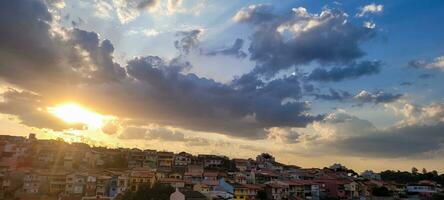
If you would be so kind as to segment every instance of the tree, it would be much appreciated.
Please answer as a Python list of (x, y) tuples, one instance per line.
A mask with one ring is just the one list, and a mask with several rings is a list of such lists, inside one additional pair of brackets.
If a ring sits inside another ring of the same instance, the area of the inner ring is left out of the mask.
[(382, 186), (383, 187), (377, 187), (373, 188), (372, 193), (375, 196), (386, 197), (391, 196), (391, 192), (386, 187)]
[(427, 174), (427, 171), (424, 167), (422, 170), (422, 174)]
[(259, 190), (257, 193), (257, 199), (262, 200), (267, 200), (267, 195), (265, 191), (266, 190)]
[(155, 183), (155, 184), (151, 186), (148, 184), (143, 184), (139, 185), (138, 190), (134, 192), (130, 190), (127, 190), (123, 195), (115, 199), (122, 200), (169, 200), (170, 196), (170, 194), (174, 192), (174, 188), (173, 188), (169, 185), (162, 184), (158, 183)]
[(412, 171), (411, 169), (412, 174), (417, 174), (418, 173), (418, 169), (416, 167), (412, 167)]

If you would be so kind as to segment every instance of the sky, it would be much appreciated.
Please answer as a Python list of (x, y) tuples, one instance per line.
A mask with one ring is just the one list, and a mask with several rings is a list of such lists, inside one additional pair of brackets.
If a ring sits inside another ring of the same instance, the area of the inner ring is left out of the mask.
[(249, 158), (263, 152), (273, 153), (278, 161), (303, 167), (325, 167), (337, 162), (359, 171), (369, 169), (377, 171), (388, 169), (410, 170), (413, 166), (444, 172), (444, 50), (443, 1), (392, 0), (388, 1), (345, 1), (273, 0), (264, 1), (160, 0), (6, 0), (0, 2), (0, 133), (25, 136), (31, 132), (36, 133), (38, 138), (60, 138), (70, 142), (83, 142), (97, 146), (138, 148), (225, 155), (234, 158)]

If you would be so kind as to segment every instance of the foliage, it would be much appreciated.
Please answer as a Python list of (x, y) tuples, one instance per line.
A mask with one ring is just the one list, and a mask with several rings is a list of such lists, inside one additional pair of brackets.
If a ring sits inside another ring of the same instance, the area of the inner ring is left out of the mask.
[(383, 186), (381, 187), (376, 187), (372, 189), (372, 193), (374, 196), (383, 197), (387, 197), (392, 195), (388, 188), (387, 188)]
[(265, 191), (264, 190), (260, 190), (257, 192), (257, 196), (256, 196), (258, 200), (267, 200), (267, 195)]
[(111, 160), (106, 162), (105, 164), (105, 168), (121, 168), (119, 169), (127, 168), (128, 166), (128, 164), (126, 156), (122, 154), (116, 154), (118, 155), (114, 155)]
[(130, 190), (126, 191), (123, 195), (118, 198), (118, 200), (169, 200), (170, 196), (170, 194), (174, 192), (174, 188), (173, 188), (169, 185), (162, 184), (158, 183), (156, 183), (151, 187), (147, 184), (141, 184), (135, 192)]
[(432, 196), (432, 200), (443, 200), (444, 198), (444, 193), (437, 193)]
[(434, 181), (441, 185), (444, 184), (444, 174), (438, 175), (438, 173), (434, 170), (430, 172), (422, 173), (417, 173), (416, 169), (411, 171), (415, 172), (413, 173), (405, 171), (399, 171), (387, 170), (382, 172), (381, 173), (381, 178), (385, 181), (395, 181), (395, 182), (404, 184), (417, 182), (423, 180), (429, 180)]

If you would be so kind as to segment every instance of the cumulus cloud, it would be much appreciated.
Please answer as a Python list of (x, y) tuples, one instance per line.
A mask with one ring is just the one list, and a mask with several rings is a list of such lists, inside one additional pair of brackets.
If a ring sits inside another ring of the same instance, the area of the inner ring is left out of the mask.
[(374, 14), (381, 13), (383, 12), (384, 6), (379, 4), (371, 3), (373, 4), (365, 5), (364, 7), (360, 8), (360, 12), (357, 14), (355, 15), (358, 17), (363, 17), (370, 13)]
[(247, 56), (246, 54), (242, 49), (244, 42), (244, 40), (237, 38), (234, 43), (231, 47), (216, 50), (212, 50), (207, 52), (203, 52), (204, 55), (211, 56), (220, 55), (233, 56), (237, 58), (244, 58)]
[(186, 55), (190, 53), (191, 50), (197, 49), (198, 46), (200, 41), (199, 40), (200, 37), (203, 31), (204, 30), (198, 29), (193, 29), (195, 30), (185, 31), (180, 31), (176, 33), (176, 36), (181, 38), (180, 39), (175, 41), (174, 44), (175, 47), (182, 53)]
[(240, 10), (233, 16), (233, 20), (237, 22), (241, 22), (260, 23), (270, 20), (274, 18), (274, 16), (271, 12), (273, 8), (269, 5), (263, 4), (258, 4), (256, 5), (251, 5), (247, 7), (245, 7)]
[(375, 74), (379, 73), (382, 65), (381, 61), (363, 61), (358, 63), (354, 63), (345, 67), (334, 67), (329, 70), (322, 68), (317, 68), (312, 71), (308, 76), (309, 80), (325, 82), (332, 81), (341, 81), (347, 79), (355, 79), (362, 76)]
[(300, 139), (301, 135), (295, 130), (291, 128), (285, 128), (273, 127), (268, 130), (267, 139), (275, 140), (279, 142), (291, 144), (294, 143), (298, 143)]
[(376, 28), (376, 24), (373, 22), (369, 21), (365, 21), (363, 24), (363, 26), (367, 28), (372, 29)]
[(364, 55), (364, 53), (359, 46), (360, 43), (373, 37), (375, 31), (361, 26), (356, 26), (348, 21), (348, 15), (342, 11), (324, 8), (319, 14), (309, 13), (304, 7), (294, 8), (292, 15), (273, 15), (271, 7), (263, 5), (253, 5), (242, 9), (233, 17), (236, 21), (252, 25), (254, 29), (254, 33), (250, 36), (251, 40), (249, 50), (251, 60), (256, 62), (255, 73), (262, 75), (271, 76), (284, 69), (316, 61), (322, 64), (342, 64), (349, 63)]
[(439, 56), (430, 61), (424, 60), (413, 60), (409, 62), (409, 66), (411, 66), (417, 68), (434, 69), (440, 70), (444, 70), (444, 56)]
[(372, 103), (376, 104), (381, 103), (389, 103), (395, 101), (399, 99), (404, 95), (400, 94), (385, 93), (381, 91), (375, 92), (377, 93), (372, 93), (365, 90), (363, 90), (353, 97), (359, 102), (362, 103)]
[(317, 145), (319, 145), (319, 151), (326, 151), (343, 155), (390, 158), (411, 157), (426, 155), (434, 155), (434, 152), (439, 152), (443, 150), (444, 141), (444, 137), (441, 133), (444, 126), (444, 122), (433, 117), (426, 118), (436, 123), (423, 123), (418, 121), (409, 124), (405, 123), (387, 128), (376, 128), (371, 122), (343, 112), (329, 114), (322, 122), (316, 122), (313, 126), (316, 132), (321, 135), (315, 139)]
[(121, 23), (126, 23), (131, 21), (135, 19), (144, 11), (153, 11), (157, 9), (159, 5), (160, 1), (158, 0), (113, 0), (114, 7), (116, 8), (117, 16)]

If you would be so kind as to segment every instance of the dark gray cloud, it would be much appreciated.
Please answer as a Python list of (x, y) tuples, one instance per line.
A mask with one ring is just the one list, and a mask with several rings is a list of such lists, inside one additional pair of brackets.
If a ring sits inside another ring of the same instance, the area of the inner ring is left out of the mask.
[(361, 103), (372, 103), (376, 104), (381, 103), (388, 103), (393, 102), (399, 99), (404, 95), (400, 94), (385, 93), (381, 91), (375, 92), (377, 93), (373, 93), (363, 90), (353, 97)]
[(400, 85), (403, 86), (412, 86), (413, 84), (413, 82), (405, 81), (403, 82), (401, 82)]
[(425, 74), (422, 74), (418, 75), (418, 78), (423, 79), (428, 79), (433, 77), (435, 75), (431, 74), (423, 73)]
[[(163, 60), (157, 57), (150, 56), (135, 59), (128, 62), (127, 68), (129, 75), (145, 85), (143, 93), (150, 97), (144, 99), (145, 104), (155, 113), (163, 113), (157, 116), (158, 120), (165, 118), (192, 129), (202, 129), (244, 136), (259, 136), (264, 128), (272, 126), (303, 126), (318, 118), (304, 113), (310, 108), (305, 103), (297, 101), (301, 98), (301, 91), (298, 79), (294, 76), (277, 79), (266, 83), (253, 79), (258, 87), (246, 85), (239, 81), (229, 85), (220, 84), (212, 80), (198, 77), (193, 74), (183, 75), (176, 70), (172, 70)], [(291, 98), (296, 100), (282, 105), (283, 98)], [(250, 80), (245, 83), (251, 84)], [(228, 121), (231, 125), (227, 126)], [(148, 106), (153, 104), (156, 106)]]
[(326, 82), (331, 81), (341, 81), (347, 79), (354, 79), (358, 78), (362, 76), (375, 74), (379, 73), (382, 65), (380, 61), (364, 61), (352, 64), (348, 66), (344, 67), (334, 67), (328, 70), (324, 68), (317, 68), (312, 71), (308, 76), (309, 80)]
[(174, 45), (181, 53), (185, 54), (185, 55), (190, 53), (190, 51), (197, 48), (199, 44), (199, 38), (203, 30), (197, 29), (193, 30), (187, 31), (180, 31), (176, 33), (176, 36), (181, 38), (180, 39), (175, 41), (174, 44)]
[(341, 101), (347, 99), (351, 97), (351, 94), (349, 92), (345, 91), (338, 91), (334, 89), (330, 88), (328, 94), (314, 94), (314, 95), (316, 99), (329, 100), (336, 100)]
[(250, 59), (256, 62), (255, 72), (262, 75), (271, 76), (284, 69), (316, 61), (322, 64), (345, 64), (363, 56), (365, 54), (359, 46), (360, 43), (369, 39), (375, 34), (374, 30), (359, 26), (354, 25), (348, 21), (348, 15), (342, 11), (329, 9), (324, 9), (321, 14), (311, 14), (301, 7), (293, 9), (293, 13), (289, 15), (276, 15), (272, 14), (272, 10), (266, 6), (260, 5), (245, 8), (241, 10), (235, 15), (234, 19), (240, 22), (244, 22), (252, 25), (254, 29), (254, 33), (250, 36), (251, 40), (249, 51), (251, 55)]
[(400, 157), (415, 156), (439, 150), (444, 146), (444, 136), (441, 131), (444, 130), (444, 123), (439, 123), (431, 125), (421, 125), (417, 124), (398, 128), (390, 128), (386, 130), (381, 130), (361, 136), (351, 137), (343, 140), (335, 141), (335, 146), (348, 155), (360, 155), (380, 157)]
[(207, 52), (203, 52), (204, 55), (212, 56), (219, 55), (233, 56), (237, 58), (244, 58), (247, 56), (246, 54), (242, 49), (244, 42), (243, 40), (238, 38), (238, 39), (235, 40), (234, 44), (230, 47), (222, 49), (216, 50), (212, 50)]

